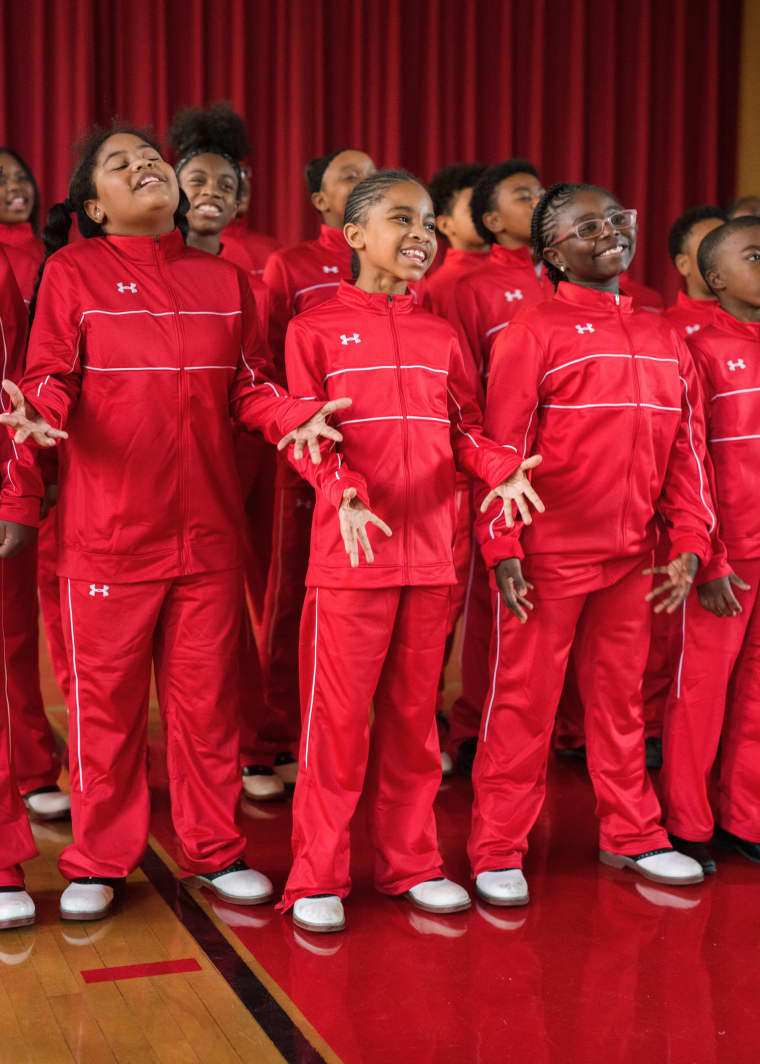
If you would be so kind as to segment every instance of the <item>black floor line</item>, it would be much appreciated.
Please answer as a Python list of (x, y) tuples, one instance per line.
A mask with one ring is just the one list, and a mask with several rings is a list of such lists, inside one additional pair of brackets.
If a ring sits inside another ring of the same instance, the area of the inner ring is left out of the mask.
[(324, 1058), (313, 1046), (225, 938), (209, 917), (152, 848), (148, 847), (141, 868), (154, 887), (213, 963), (227, 983), (289, 1064), (324, 1064)]

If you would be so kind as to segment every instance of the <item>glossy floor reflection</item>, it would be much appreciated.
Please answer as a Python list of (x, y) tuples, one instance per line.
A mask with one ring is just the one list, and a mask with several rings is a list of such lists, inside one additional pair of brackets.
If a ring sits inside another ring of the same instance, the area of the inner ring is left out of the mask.
[[(439, 918), (373, 892), (364, 808), (360, 806), (353, 829), (354, 888), (346, 904), (347, 932), (327, 937), (300, 931), (270, 906), (246, 910), (211, 900), (215, 916), (227, 924), (346, 1064), (393, 1061), (564, 1064), (667, 1062), (671, 1064), (740, 1064), (756, 1060), (755, 1025), (760, 999), (760, 868), (734, 855), (719, 856), (719, 873), (700, 886), (676, 890), (649, 883), (629, 872), (607, 869), (597, 862), (593, 797), (582, 765), (551, 761), (549, 798), (534, 833), (526, 870), (533, 902), (523, 909), (496, 909), (475, 903), (469, 913)], [(258, 805), (243, 803), (240, 817), (249, 839), (248, 860), (283, 888), (289, 861), (290, 804)], [(436, 808), (447, 873), (465, 883), (468, 876), (464, 851), (471, 799), (470, 781), (457, 778), (443, 784)], [(155, 808), (153, 832), (170, 854), (176, 853), (160, 756), (153, 757)]]

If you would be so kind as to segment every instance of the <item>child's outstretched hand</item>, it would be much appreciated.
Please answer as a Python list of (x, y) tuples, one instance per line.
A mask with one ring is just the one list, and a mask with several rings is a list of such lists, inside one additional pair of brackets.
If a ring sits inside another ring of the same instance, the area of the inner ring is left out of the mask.
[(376, 525), (389, 538), (392, 534), (392, 530), (359, 499), (355, 488), (348, 488), (343, 493), (342, 501), (338, 512), (341, 532), (347, 554), (349, 554), (351, 567), (358, 567), (359, 563), (358, 549), (361, 544), (367, 563), (373, 563), (374, 557), (366, 528), (367, 523)]
[(3, 380), (2, 385), (3, 389), (8, 395), (11, 401), (12, 411), (0, 415), (0, 424), (5, 424), (15, 429), (14, 442), (22, 443), (29, 438), (39, 447), (52, 447), (57, 445), (59, 440), (68, 438), (68, 433), (54, 428), (38, 414), (36, 410), (26, 401), (19, 387), (11, 381)]
[(680, 606), (689, 593), (697, 571), (699, 560), (696, 554), (688, 552), (683, 552), (665, 566), (652, 567), (644, 570), (643, 575), (655, 574), (668, 576), (666, 581), (657, 587), (652, 589), (645, 597), (646, 601), (652, 601), (656, 598), (667, 593), (667, 597), (658, 603), (653, 610), (658, 614), (664, 611), (671, 615)]
[(302, 459), (305, 444), (307, 446), (313, 463), (318, 465), (321, 461), (318, 437), (322, 436), (337, 442), (341, 442), (343, 438), (338, 430), (327, 424), (327, 418), (336, 411), (351, 406), (352, 399), (345, 397), (328, 401), (315, 415), (282, 438), (277, 445), (277, 450), (282, 450), (294, 442), (294, 460)]
[(523, 461), (517, 470), (505, 481), (490, 491), (481, 505), (481, 512), (485, 512), (493, 500), (500, 496), (504, 502), (504, 514), (507, 527), (511, 529), (514, 525), (511, 502), (515, 502), (524, 524), (532, 524), (532, 518), (528, 503), (532, 503), (536, 511), (541, 513), (545, 511), (545, 506), (533, 488), (526, 474), (526, 470), (533, 469), (542, 462), (542, 456), (534, 455)]
[(744, 591), (750, 590), (750, 585), (746, 584), (735, 572), (730, 574), (701, 584), (698, 588), (698, 595), (702, 607), (720, 617), (736, 617), (742, 612), (742, 607), (733, 592), (732, 585)]
[(535, 606), (526, 598), (528, 590), (533, 590), (534, 586), (525, 580), (522, 572), (520, 560), (516, 558), (511, 558), (500, 561), (495, 569), (495, 578), (503, 601), (510, 611), (524, 624), (528, 618), (527, 610), (533, 610)]

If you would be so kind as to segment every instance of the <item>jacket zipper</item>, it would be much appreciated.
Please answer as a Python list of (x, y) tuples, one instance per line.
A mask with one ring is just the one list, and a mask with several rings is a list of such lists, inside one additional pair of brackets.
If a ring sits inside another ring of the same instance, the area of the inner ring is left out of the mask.
[(179, 309), (174, 290), (163, 267), (159, 252), (160, 238), (156, 235), (154, 245), (154, 256), (157, 269), (169, 294), (172, 306), (177, 339), (178, 377), (178, 429), (177, 436), (178, 458), (178, 487), (180, 510), (178, 529), (178, 539), (181, 573), (186, 573), (188, 566), (188, 555), (186, 539), (186, 529), (188, 521), (188, 504), (185, 435), (187, 428), (189, 402), (187, 391), (187, 376), (184, 365), (184, 347), (182, 325)]
[(621, 552), (625, 552), (626, 524), (631, 497), (632, 475), (635, 459), (637, 442), (640, 429), (641, 415), (641, 402), (640, 385), (637, 368), (635, 354), (629, 333), (623, 322), (623, 315), (620, 309), (620, 296), (616, 294), (615, 298), (620, 326), (627, 339), (630, 355), (633, 390), (635, 404), (634, 426), (631, 445), (631, 451), (626, 480), (626, 492), (621, 516), (620, 541)]
[(393, 312), (393, 296), (389, 293), (389, 320), (394, 349), (397, 373), (397, 380), (402, 418), (404, 494), (403, 549), (402, 572), (402, 583), (406, 584), (410, 581), (409, 572), (408, 529), (409, 521), (411, 483), (410, 484), (409, 457), (408, 419), (406, 402), (402, 380), (401, 362), (398, 335)]

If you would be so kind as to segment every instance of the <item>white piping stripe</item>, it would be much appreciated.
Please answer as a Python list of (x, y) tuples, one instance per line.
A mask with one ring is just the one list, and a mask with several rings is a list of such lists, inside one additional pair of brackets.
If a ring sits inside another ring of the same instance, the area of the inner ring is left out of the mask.
[(491, 698), (490, 699), (485, 722), (483, 739), (486, 743), (492, 708), (495, 697), (496, 681), (499, 670), (500, 646), (500, 613), (501, 595), (497, 591), (497, 606), (495, 622), (496, 626), (496, 642), (495, 657), (492, 680)]
[(629, 408), (638, 407), (664, 411), (669, 412), (681, 412), (681, 408), (667, 407), (649, 403), (620, 402), (622, 403), (609, 403), (581, 404), (577, 405), (550, 403), (542, 404), (542, 409), (549, 409), (574, 410), (594, 408)]
[[(0, 315), (0, 335), (2, 338), (3, 357), (2, 376), (3, 381), (7, 376), (7, 348), (2, 318)], [(0, 407), (4, 413), (6, 411), (6, 394), (4, 390), (0, 389)]]
[(235, 371), (238, 367), (235, 365), (193, 365), (183, 367), (187, 370), (231, 370)]
[(3, 561), (0, 565), (0, 629), (2, 636), (2, 646), (4, 681), (4, 688), (7, 714), (8, 730), (8, 744), (9, 758), (12, 764), (13, 755), (12, 740), (12, 727), (10, 706), (8, 684), (8, 676), (4, 619), (5, 591), (4, 585), (5, 581), (5, 564)]
[(693, 441), (692, 422), (692, 408), (688, 396), (688, 386), (686, 380), (682, 377), (680, 377), (684, 387), (684, 394), (688, 409), (688, 420), (689, 442), (697, 468), (699, 480), (700, 492), (700, 498), (711, 519), (709, 532), (712, 533), (716, 525), (716, 517), (707, 504), (704, 495), (704, 489), (703, 466), (695, 449)]
[(73, 619), (73, 615), (71, 601), (71, 581), (67, 578), (68, 592), (68, 599), (72, 648), (72, 661), (75, 683), (76, 724), (77, 728), (77, 749), (79, 776), (80, 793), (84, 793), (84, 781), (81, 756), (81, 736), (80, 713), (79, 685), (76, 658), (76, 652)]
[(749, 388), (733, 390), (722, 393), (718, 393), (712, 396), (711, 402), (718, 398), (720, 398), (738, 394), (745, 394), (760, 391), (760, 387), (756, 387), (754, 388)]
[(461, 406), (449, 387), (447, 385), (447, 392), (457, 407), (459, 423), (457, 427), (462, 434), (471, 440), (476, 449), (479, 449), (479, 445), (472, 435), (464, 430), (462, 426), (463, 420)]
[(319, 588), (317, 588), (315, 594), (315, 616), (314, 639), (314, 655), (313, 672), (311, 692), (308, 715), (304, 759), (304, 770), (308, 770), (308, 758), (310, 738), (310, 731), (312, 716), (315, 694), (317, 663), (318, 639), (318, 604)]
[[(550, 375), (563, 369), (585, 361), (596, 359), (607, 358), (629, 359), (631, 355), (623, 353), (595, 353), (568, 362), (555, 367), (546, 372), (539, 383), (539, 385)], [(640, 355), (637, 354), (633, 356), (635, 359), (678, 364), (678, 359)]]
[(327, 287), (339, 287), (340, 281), (324, 283), (308, 286), (295, 292), (293, 298), (294, 300), (300, 295), (310, 291)]
[[(99, 309), (92, 309), (83, 312), (79, 322), (80, 327), (86, 316), (96, 314), (110, 316), (123, 316), (141, 314), (145, 314), (157, 318), (169, 316), (174, 316), (175, 311), (157, 312), (153, 312), (145, 308), (119, 312), (110, 311)], [(180, 310), (178, 312), (180, 316), (210, 316), (227, 317), (240, 316), (242, 313), (241, 309), (229, 312), (205, 311), (192, 311)]]
[(508, 320), (495, 326), (490, 329), (484, 334), (484, 338), (485, 338), (496, 332), (501, 330), (507, 327), (510, 323)]
[(144, 366), (128, 367), (124, 366), (110, 367), (102, 367), (85, 364), (81, 369), (98, 372), (120, 372), (143, 371), (159, 371), (180, 372), (180, 368), (175, 366)]
[(755, 434), (753, 435), (736, 436), (730, 437), (714, 438), (710, 438), (709, 443), (721, 442), (730, 442), (754, 439), (760, 439), (760, 434)]
[(680, 698), (681, 692), (681, 685), (682, 671), (685, 653), (686, 610), (686, 599), (684, 599), (682, 605), (682, 644), (677, 673), (677, 685), (676, 690), (677, 698)]
[[(392, 416), (387, 416), (346, 420), (341, 422), (336, 426), (339, 428), (349, 424), (383, 421), (401, 421), (405, 419), (400, 415), (394, 415)], [(408, 415), (407, 420), (431, 421), (450, 425), (449, 419)]]
[(460, 634), (460, 643), (459, 664), (462, 665), (464, 644), (468, 627), (469, 612), (474, 578), (477, 545), (473, 537), (471, 546), (470, 562), (463, 607), (461, 633)]
[(399, 368), (403, 370), (414, 369), (425, 370), (434, 373), (448, 375), (448, 371), (444, 369), (438, 369), (423, 365), (402, 365), (398, 367), (395, 365), (381, 365), (361, 367), (348, 367), (334, 371), (326, 375), (324, 379), (325, 381), (337, 375), (353, 372), (365, 372), (379, 370), (395, 370)]
[(532, 422), (533, 417), (536, 413), (538, 408), (538, 402), (531, 413), (527, 427), (524, 439), (523, 450), (523, 459), (525, 459), (527, 452), (527, 442), (528, 436)]

